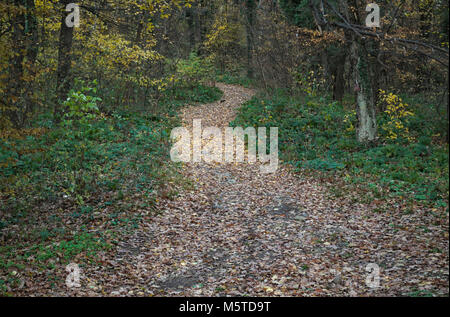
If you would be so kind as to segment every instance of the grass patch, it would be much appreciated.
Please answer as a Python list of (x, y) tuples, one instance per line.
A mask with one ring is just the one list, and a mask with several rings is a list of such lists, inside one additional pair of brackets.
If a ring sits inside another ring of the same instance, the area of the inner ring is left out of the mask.
[[(448, 145), (439, 141), (434, 127), (425, 125), (433, 125), (421, 117), (420, 109), (424, 107), (418, 105), (414, 109), (416, 114), (408, 124), (410, 134), (414, 137), (414, 142), (403, 139), (380, 141), (374, 146), (368, 147), (357, 143), (354, 129), (356, 118), (353, 111), (344, 105), (324, 97), (297, 96), (293, 97), (281, 90), (276, 90), (270, 96), (259, 94), (242, 106), (232, 126), (254, 126), (279, 127), (279, 142), (280, 158), (300, 171), (313, 171), (321, 177), (338, 176), (341, 183), (334, 189), (336, 196), (348, 195), (346, 191), (365, 190), (366, 196), (360, 191), (354, 195), (367, 202), (377, 199), (399, 198), (414, 203), (420, 203), (439, 208), (448, 208)], [(384, 114), (378, 114), (379, 125), (387, 120)]]

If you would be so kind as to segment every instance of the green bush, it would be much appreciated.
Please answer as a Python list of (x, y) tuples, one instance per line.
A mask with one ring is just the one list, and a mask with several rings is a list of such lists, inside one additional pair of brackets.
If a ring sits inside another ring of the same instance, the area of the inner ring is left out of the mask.
[[(64, 116), (64, 123), (67, 125), (71, 125), (73, 120), (77, 120), (84, 124), (91, 120), (96, 118), (100, 111), (96, 103), (102, 99), (96, 96), (97, 90), (95, 87), (89, 87), (85, 86), (83, 81), (76, 81), (76, 84), (81, 84), (81, 88), (78, 92), (73, 89), (69, 91), (68, 97), (63, 104), (66, 108)], [(91, 85), (95, 85), (98, 83), (94, 80)]]
[(191, 88), (196, 86), (200, 84), (205, 84), (212, 81), (214, 77), (214, 68), (212, 63), (209, 58), (204, 58), (200, 57), (195, 53), (191, 53), (188, 59), (182, 60), (179, 61), (176, 66), (177, 82), (185, 87)]

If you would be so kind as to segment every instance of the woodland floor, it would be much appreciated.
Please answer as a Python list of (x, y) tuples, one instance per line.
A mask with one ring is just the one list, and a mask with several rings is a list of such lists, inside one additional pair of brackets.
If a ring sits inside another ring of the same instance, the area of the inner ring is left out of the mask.
[[(183, 190), (177, 198), (157, 202), (161, 213), (148, 222), (143, 222), (135, 233), (120, 243), (117, 248), (105, 254), (102, 266), (85, 268), (82, 273), (84, 288), (54, 290), (51, 295), (76, 296), (342, 296), (389, 296), (430, 294), (437, 295), (448, 295), (448, 214), (442, 222), (424, 210), (416, 210), (411, 214), (385, 213), (381, 214), (373, 212), (370, 207), (342, 197), (338, 200), (330, 198), (325, 187), (312, 177), (292, 173), (290, 168), (281, 164), (275, 174), (261, 174), (258, 164), (210, 164), (202, 163), (184, 164), (182, 173), (194, 183), (194, 190)], [(220, 102), (185, 108), (182, 115), (186, 127), (196, 118), (202, 119), (202, 126), (228, 126), (240, 105), (252, 96), (253, 91), (239, 86), (217, 84), (225, 94)], [(380, 285), (377, 289), (366, 286), (366, 267), (370, 262), (380, 266)]]

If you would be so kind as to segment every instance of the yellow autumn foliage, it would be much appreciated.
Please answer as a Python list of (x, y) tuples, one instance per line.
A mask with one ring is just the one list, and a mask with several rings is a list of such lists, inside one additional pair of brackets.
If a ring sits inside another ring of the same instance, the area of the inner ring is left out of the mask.
[(402, 100), (399, 96), (390, 92), (388, 94), (386, 91), (379, 89), (379, 105), (384, 107), (384, 112), (388, 115), (388, 120), (381, 127), (384, 132), (385, 132), (386, 136), (385, 138), (389, 140), (395, 140), (399, 137), (403, 137), (409, 141), (413, 141), (414, 139), (410, 134), (408, 127), (406, 126), (408, 119), (414, 115), (413, 111), (408, 110), (409, 105)]

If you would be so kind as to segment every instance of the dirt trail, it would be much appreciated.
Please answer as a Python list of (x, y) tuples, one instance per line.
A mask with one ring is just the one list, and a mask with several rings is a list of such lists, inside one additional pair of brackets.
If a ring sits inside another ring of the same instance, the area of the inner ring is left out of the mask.
[[(184, 192), (176, 199), (158, 203), (162, 213), (143, 225), (131, 238), (120, 245), (115, 259), (109, 262), (110, 267), (91, 272), (91, 279), (99, 284), (92, 287), (90, 295), (171, 295), (212, 296), (235, 295), (278, 296), (359, 295), (403, 295), (420, 285), (437, 292), (443, 292), (448, 286), (448, 254), (427, 254), (435, 232), (419, 234), (413, 230), (398, 230), (414, 222), (420, 223), (421, 212), (399, 217), (389, 214), (378, 215), (362, 204), (353, 204), (344, 198), (337, 202), (327, 198), (326, 190), (313, 179), (292, 174), (288, 167), (280, 166), (275, 174), (261, 174), (257, 164), (197, 164), (186, 164), (182, 173), (194, 181), (196, 190)], [(187, 127), (195, 119), (202, 119), (202, 126), (226, 126), (234, 118), (237, 108), (252, 95), (254, 91), (237, 86), (220, 84), (219, 88), (224, 91), (223, 100), (216, 103), (184, 108), (183, 121)], [(366, 265), (375, 262), (380, 268), (380, 288), (371, 288), (366, 285)], [(448, 250), (448, 241), (437, 245), (442, 250)], [(390, 225), (395, 222), (397, 230)]]

